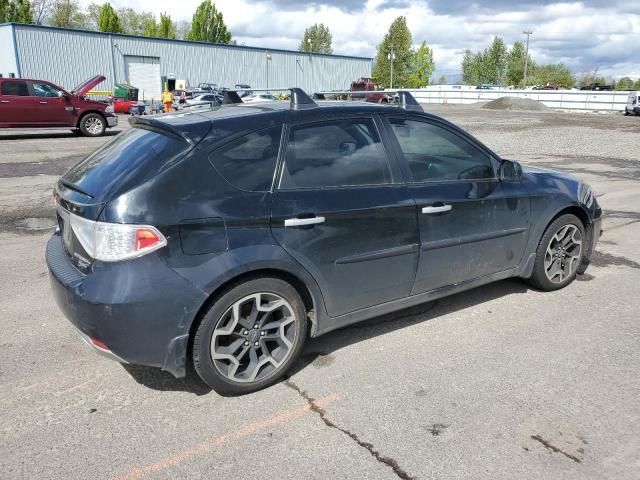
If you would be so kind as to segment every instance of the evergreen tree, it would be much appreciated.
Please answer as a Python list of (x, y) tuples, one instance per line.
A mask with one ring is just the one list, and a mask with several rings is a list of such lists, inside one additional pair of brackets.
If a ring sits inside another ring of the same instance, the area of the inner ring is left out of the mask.
[(209, 0), (204, 0), (198, 7), (192, 18), (191, 29), (187, 35), (187, 39), (207, 42), (229, 44), (232, 38), (231, 34), (228, 30), (223, 18), (222, 13), (218, 11), (213, 3)]
[[(522, 42), (516, 41), (512, 46), (507, 55), (507, 64), (506, 81), (507, 85), (519, 87), (523, 87), (525, 56), (526, 55), (525, 48)], [(528, 71), (531, 72), (536, 68), (530, 56), (529, 55), (527, 62)]]
[(119, 33), (124, 33), (121, 25), (120, 20), (116, 12), (111, 5), (107, 2), (101, 7), (99, 15), (98, 24), (98, 30), (102, 32)]
[[(412, 36), (407, 26), (406, 19), (403, 15), (394, 20), (383, 40), (378, 47), (373, 74), (379, 84), (388, 87), (391, 85), (391, 61), (393, 61), (393, 85), (397, 87), (402, 87), (408, 85), (409, 74), (413, 57), (413, 53), (411, 48), (412, 42)], [(394, 60), (389, 59), (389, 55), (393, 53)]]
[(332, 54), (332, 36), (328, 27), (321, 23), (320, 24), (316, 24), (309, 27), (305, 30), (303, 38), (298, 48), (299, 51), (314, 53)]
[(158, 36), (163, 38), (176, 39), (176, 26), (172, 21), (170, 15), (161, 12), (160, 16), (160, 20), (158, 28)]
[(0, 0), (0, 23), (9, 22), (28, 24), (33, 24), (33, 12), (31, 4), (28, 0)]

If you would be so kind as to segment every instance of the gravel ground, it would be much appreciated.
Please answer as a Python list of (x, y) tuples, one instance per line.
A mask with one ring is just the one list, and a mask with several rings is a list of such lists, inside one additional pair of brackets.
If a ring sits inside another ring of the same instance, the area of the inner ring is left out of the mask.
[(518, 280), (509, 280), (376, 319), (310, 341), (289, 380), (261, 392), (238, 398), (220, 398), (191, 374), (181, 381), (157, 370), (116, 364), (89, 351), (79, 340), (50, 297), (43, 249), (52, 226), (51, 187), (57, 176), (106, 140), (79, 138), (63, 132), (0, 132), (0, 268), (5, 279), (0, 285), (0, 478), (5, 479), (84, 479), (237, 478), (514, 479), (637, 479), (640, 468), (640, 338), (638, 286), (640, 282), (640, 117), (579, 113), (491, 111), (474, 106), (429, 105), (425, 108), (468, 129), (503, 157), (575, 173), (593, 186), (606, 213), (603, 235), (589, 271), (569, 287), (554, 293), (537, 292)]

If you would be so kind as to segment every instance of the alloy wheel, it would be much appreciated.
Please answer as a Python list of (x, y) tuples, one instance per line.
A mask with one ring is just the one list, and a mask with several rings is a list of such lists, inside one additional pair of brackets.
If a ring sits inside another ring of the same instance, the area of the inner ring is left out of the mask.
[(245, 297), (237, 301), (220, 317), (211, 339), (211, 355), (215, 368), (228, 379), (237, 382), (251, 382), (260, 381), (273, 375), (278, 369), (291, 355), (296, 338), (295, 319), (294, 309), (284, 298), (274, 293), (260, 292)]
[(103, 128), (102, 121), (98, 118), (94, 117), (90, 117), (85, 120), (84, 126), (86, 130), (93, 135), (97, 135), (101, 133)]
[(544, 266), (546, 276), (552, 283), (562, 283), (574, 273), (579, 266), (582, 253), (582, 233), (576, 225), (568, 224), (563, 226), (551, 237), (545, 253)]

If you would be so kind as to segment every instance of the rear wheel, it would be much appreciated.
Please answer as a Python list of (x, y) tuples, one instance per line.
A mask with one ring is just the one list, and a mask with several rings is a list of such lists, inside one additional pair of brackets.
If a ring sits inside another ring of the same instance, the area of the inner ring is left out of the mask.
[(100, 115), (96, 113), (88, 113), (82, 117), (79, 124), (79, 128), (82, 134), (86, 136), (95, 137), (103, 135), (106, 129), (106, 122), (104, 118)]
[(536, 258), (533, 273), (530, 279), (530, 283), (540, 289), (548, 291), (555, 290), (565, 287), (575, 279), (579, 267), (581, 263), (584, 252), (585, 229), (580, 219), (571, 213), (561, 216), (550, 224), (541, 239), (536, 251)]
[(307, 317), (304, 304), (298, 293), (290, 284), (275, 278), (259, 278), (244, 282), (223, 294), (207, 311), (195, 334), (193, 344), (193, 358), (195, 369), (204, 382), (222, 395), (237, 395), (259, 390), (277, 382), (297, 359), (305, 342), (307, 329)]

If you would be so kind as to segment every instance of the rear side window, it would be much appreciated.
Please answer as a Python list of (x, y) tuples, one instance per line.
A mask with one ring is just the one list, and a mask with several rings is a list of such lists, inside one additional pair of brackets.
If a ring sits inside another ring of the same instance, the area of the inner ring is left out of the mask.
[(269, 191), (271, 188), (279, 150), (282, 128), (282, 124), (269, 128), (257, 131), (241, 137), (217, 149), (210, 154), (209, 159), (214, 168), (232, 185), (239, 189), (247, 191)]
[(131, 128), (117, 136), (74, 167), (63, 176), (63, 180), (76, 186), (79, 190), (87, 193), (99, 201), (108, 199), (119, 192), (124, 192), (140, 184), (158, 173), (181, 158), (190, 148), (190, 144), (185, 141), (155, 131), (138, 128)]
[(473, 180), (490, 179), (495, 177), (494, 171), (489, 155), (474, 146), (462, 138), (446, 129), (433, 124), (417, 121), (395, 118), (390, 118), (390, 123), (400, 147), (402, 154), (410, 169), (414, 182), (464, 180)]
[(391, 183), (391, 176), (387, 159), (372, 119), (342, 119), (291, 127), (285, 163), (280, 184), (280, 189), (315, 188), (370, 185), (377, 185)]
[(28, 86), (26, 82), (14, 81), (6, 81), (2, 83), (1, 92), (3, 95), (14, 96), (29, 96)]

